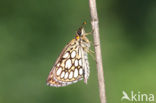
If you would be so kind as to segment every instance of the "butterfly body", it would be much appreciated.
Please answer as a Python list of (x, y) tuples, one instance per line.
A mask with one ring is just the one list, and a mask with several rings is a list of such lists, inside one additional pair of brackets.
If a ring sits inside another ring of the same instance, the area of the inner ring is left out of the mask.
[(70, 84), (75, 83), (78, 81), (83, 79), (84, 77), (84, 82), (87, 83), (87, 80), (89, 76), (89, 70), (88, 53), (90, 45), (90, 43), (87, 37), (86, 36), (86, 32), (85, 34), (84, 28), (81, 27), (77, 32), (75, 38), (68, 43), (65, 47), (61, 53), (59, 57), (56, 61), (55, 64), (51, 70), (48, 77), (47, 81), (47, 85), (53, 86), (55, 87), (59, 87), (66, 86)]

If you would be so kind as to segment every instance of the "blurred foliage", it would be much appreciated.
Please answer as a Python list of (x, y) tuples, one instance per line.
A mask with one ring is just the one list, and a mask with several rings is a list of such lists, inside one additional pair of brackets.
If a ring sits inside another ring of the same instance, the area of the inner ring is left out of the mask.
[[(97, 75), (95, 61), (89, 56), (91, 74), (87, 86), (82, 81), (77, 83), (63, 88), (46, 87), (46, 79), (50, 70), (62, 49), (74, 36), (76, 30), (81, 25), (83, 21), (87, 21), (86, 30), (91, 32), (89, 8), (87, 0), (66, 0), (62, 1), (52, 0), (1, 0), (0, 3), (0, 103), (53, 103), (100, 103), (99, 97)], [(132, 91), (139, 91), (143, 93), (152, 93), (156, 95), (156, 83), (155, 79), (156, 67), (156, 28), (156, 2), (152, 0), (97, 0), (97, 5), (99, 16), (99, 20), (103, 60), (106, 87), (107, 103), (121, 103), (122, 90), (129, 92)], [(92, 40), (92, 36), (88, 37)]]

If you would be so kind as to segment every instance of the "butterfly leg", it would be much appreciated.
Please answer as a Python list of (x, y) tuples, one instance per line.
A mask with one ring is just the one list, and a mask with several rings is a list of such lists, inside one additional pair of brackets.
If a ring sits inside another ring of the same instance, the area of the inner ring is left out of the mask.
[(94, 55), (92, 55), (96, 53), (90, 49), (84, 48), (84, 51), (91, 55), (91, 56), (93, 59), (94, 60), (95, 60), (95, 56)]
[(83, 35), (85, 36), (90, 35), (94, 32), (90, 31), (92, 32), (84, 33)]

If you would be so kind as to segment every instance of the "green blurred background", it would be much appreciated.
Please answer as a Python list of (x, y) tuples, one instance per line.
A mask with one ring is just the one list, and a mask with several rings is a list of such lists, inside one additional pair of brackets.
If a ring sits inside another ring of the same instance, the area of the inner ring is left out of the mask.
[[(86, 26), (86, 31), (91, 31), (90, 18), (88, 0), (64, 0), (60, 1), (56, 0), (0, 0), (0, 103), (100, 103), (99, 96), (96, 66), (94, 61), (91, 56), (89, 56), (90, 68), (90, 76), (87, 86), (82, 81), (66, 87), (58, 88), (46, 86), (46, 80), (50, 70), (64, 46), (75, 36), (75, 32), (84, 21), (89, 22)], [(123, 90), (129, 94), (132, 90), (137, 93), (139, 91), (142, 93), (151, 93), (156, 95), (156, 4), (155, 0), (97, 0), (97, 5), (99, 17), (100, 32), (104, 69), (104, 73), (106, 88), (107, 103), (132, 103), (127, 101), (121, 101), (122, 93)], [(88, 37), (92, 42), (92, 35)], [(91, 49), (94, 50), (93, 46)]]

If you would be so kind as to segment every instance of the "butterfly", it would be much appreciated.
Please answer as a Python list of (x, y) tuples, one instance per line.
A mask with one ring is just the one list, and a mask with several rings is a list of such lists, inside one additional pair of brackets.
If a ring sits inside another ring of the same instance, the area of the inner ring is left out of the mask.
[(84, 79), (84, 83), (88, 84), (87, 83), (87, 82), (89, 75), (90, 70), (89, 65), (88, 58), (88, 54), (90, 46), (90, 42), (86, 36), (86, 35), (90, 34), (85, 32), (83, 25), (87, 23), (85, 21), (82, 26), (77, 30), (75, 38), (70, 41), (64, 48), (59, 56), (51, 70), (47, 79), (47, 85), (55, 87), (61, 87), (69, 85), (77, 82), (83, 79)]

